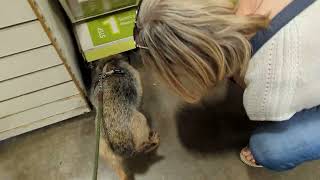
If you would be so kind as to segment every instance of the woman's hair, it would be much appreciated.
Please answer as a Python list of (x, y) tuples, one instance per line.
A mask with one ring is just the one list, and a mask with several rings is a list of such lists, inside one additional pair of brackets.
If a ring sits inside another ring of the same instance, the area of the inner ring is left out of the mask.
[(236, 16), (236, 5), (229, 0), (143, 0), (137, 19), (137, 27), (139, 30), (135, 37), (138, 44), (149, 48), (140, 50), (141, 56), (144, 63), (148, 68), (153, 68), (163, 79), (167, 84), (188, 102), (196, 102), (207, 92), (208, 88), (214, 85), (220, 80), (233, 75), (237, 71), (244, 73), (248, 62), (251, 56), (251, 46), (248, 40), (256, 31), (267, 26), (268, 22), (267, 18), (263, 16)]

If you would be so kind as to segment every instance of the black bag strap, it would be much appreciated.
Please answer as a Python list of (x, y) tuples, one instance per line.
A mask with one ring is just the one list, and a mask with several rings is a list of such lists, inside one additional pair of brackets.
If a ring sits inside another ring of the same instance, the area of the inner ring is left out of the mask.
[(281, 29), (286, 25), (299, 14), (317, 0), (294, 0), (276, 16), (274, 17), (269, 26), (267, 29), (260, 31), (250, 40), (252, 47), (252, 56), (269, 40)]

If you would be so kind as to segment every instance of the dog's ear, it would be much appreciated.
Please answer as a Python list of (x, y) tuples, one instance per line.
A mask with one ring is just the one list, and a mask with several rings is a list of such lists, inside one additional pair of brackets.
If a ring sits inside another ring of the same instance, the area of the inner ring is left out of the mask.
[(158, 133), (154, 131), (151, 131), (149, 137), (148, 141), (147, 141), (143, 143), (142, 144), (138, 149), (138, 153), (142, 153), (146, 154), (150, 153), (154, 151), (159, 147), (160, 143), (160, 137)]

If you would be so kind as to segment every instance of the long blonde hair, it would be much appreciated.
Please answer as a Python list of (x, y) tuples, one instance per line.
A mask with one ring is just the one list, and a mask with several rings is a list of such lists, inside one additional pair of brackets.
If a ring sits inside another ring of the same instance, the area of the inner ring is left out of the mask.
[(213, 86), (218, 82), (240, 70), (244, 72), (251, 55), (251, 46), (247, 38), (253, 34), (258, 30), (267, 26), (268, 20), (263, 16), (237, 16), (235, 4), (228, 0), (143, 0), (137, 19), (137, 26), (139, 30), (135, 36), (138, 44), (149, 49), (140, 49), (142, 60), (147, 67), (152, 68), (163, 78), (167, 84), (188, 102), (196, 102), (206, 93), (209, 87)]

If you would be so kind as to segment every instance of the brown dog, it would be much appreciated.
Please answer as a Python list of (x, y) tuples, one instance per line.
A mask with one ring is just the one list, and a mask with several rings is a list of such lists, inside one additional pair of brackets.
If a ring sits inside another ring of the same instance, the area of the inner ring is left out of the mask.
[(103, 120), (101, 130), (102, 131), (100, 139), (100, 154), (105, 160), (109, 162), (121, 180), (125, 180), (128, 179), (128, 173), (125, 167), (124, 160), (141, 153), (148, 153), (154, 151), (159, 145), (159, 135), (155, 132), (151, 130), (144, 115), (138, 111), (140, 105), (142, 94), (142, 87), (139, 73), (126, 61), (123, 56), (118, 56), (107, 60), (100, 60), (94, 64), (93, 76), (93, 80), (90, 97), (92, 102), (96, 109), (98, 109), (97, 96), (99, 92), (99, 76), (115, 70), (117, 71), (121, 71), (121, 73), (117, 73), (107, 76), (103, 79)]

